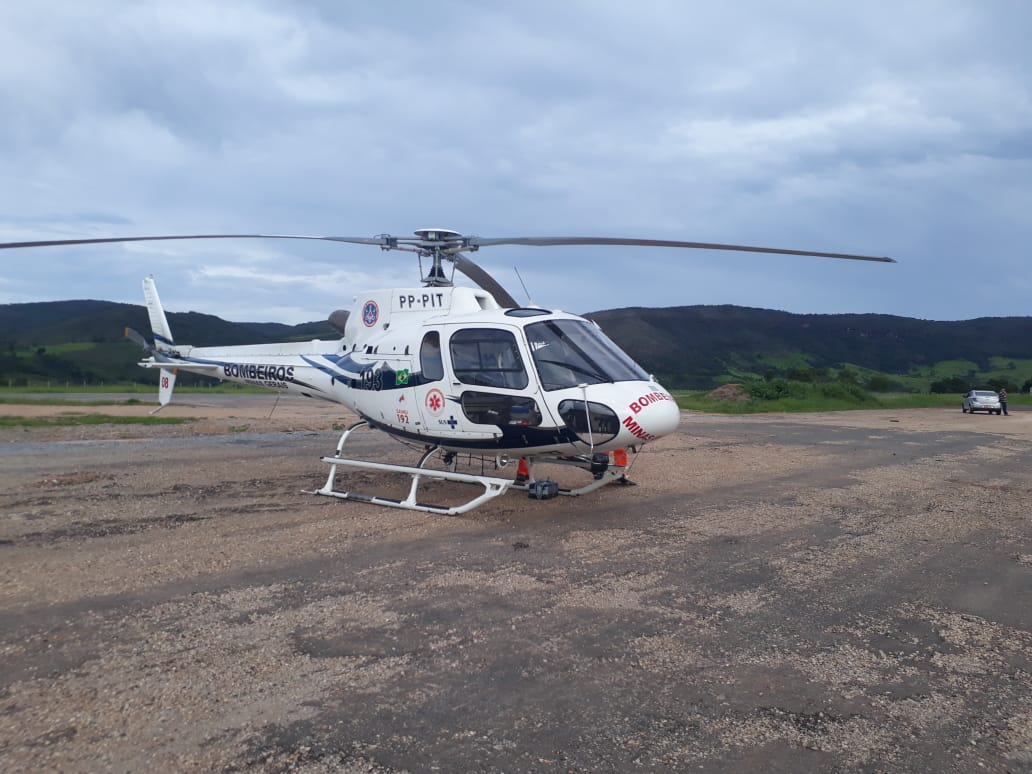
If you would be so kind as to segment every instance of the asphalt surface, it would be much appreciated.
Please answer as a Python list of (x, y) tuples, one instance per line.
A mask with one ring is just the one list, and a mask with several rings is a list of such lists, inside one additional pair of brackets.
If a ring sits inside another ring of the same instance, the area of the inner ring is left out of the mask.
[[(687, 417), (680, 431), (635, 459), (637, 487), (609, 488), (583, 498), (535, 502), (513, 492), (462, 518), (434, 517), (305, 495), (325, 475), (317, 460), (334, 446), (333, 432), (249, 433), (203, 437), (44, 441), (28, 437), (0, 446), (0, 769), (7, 771), (191, 770), (206, 771), (1032, 771), (1032, 419), (966, 418), (931, 411), (853, 420), (822, 417)], [(378, 475), (361, 474), (363, 486), (381, 486)], [(376, 441), (372, 452), (390, 455), (392, 446)]]

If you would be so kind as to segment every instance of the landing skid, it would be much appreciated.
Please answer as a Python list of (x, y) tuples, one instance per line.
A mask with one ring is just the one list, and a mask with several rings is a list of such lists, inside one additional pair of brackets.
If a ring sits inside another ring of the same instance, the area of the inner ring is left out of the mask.
[[(437, 447), (429, 448), (422, 456), (417, 466), (408, 466), (343, 457), (344, 445), (353, 431), (368, 427), (368, 422), (360, 421), (346, 429), (338, 442), (335, 455), (320, 458), (330, 465), (330, 472), (323, 487), (310, 493), (384, 506), (445, 515), (458, 515), (469, 511), (511, 489), (530, 491), (537, 478), (534, 474), (535, 460), (527, 457), (525, 472), (518, 473), (515, 480), (455, 471), (454, 454), (445, 452), (442, 457), (452, 470), (441, 470), (423, 467), (436, 454), (443, 451)], [(412, 479), (408, 497), (401, 499), (335, 489), (337, 470), (340, 466), (369, 470), (406, 474)], [(571, 488), (558, 488), (557, 495), (577, 496), (587, 494), (609, 484), (635, 485), (625, 476), (629, 466), (608, 463), (603, 466), (596, 460), (581, 456), (567, 457), (550, 457), (540, 461), (546, 464), (556, 464), (577, 467), (593, 474), (592, 480), (583, 486)], [(421, 502), (418, 498), (418, 486), (425, 478), (479, 485), (483, 487), (483, 492), (461, 504), (450, 506)], [(607, 455), (601, 455), (605, 463)], [(524, 471), (522, 462), (519, 470)]]
[[(343, 433), (337, 447), (335, 456), (320, 458), (330, 465), (330, 471), (325, 485), (312, 493), (316, 494), (392, 507), (446, 515), (456, 515), (464, 513), (502, 494), (514, 483), (510, 480), (496, 477), (376, 462), (342, 457), (343, 446), (352, 431), (369, 426), (363, 421), (351, 426)], [(406, 474), (412, 478), (408, 496), (404, 500), (335, 489), (335, 478), (339, 466)], [(484, 487), (483, 493), (459, 505), (447, 506), (420, 502), (417, 498), (419, 484), (425, 478), (477, 484)], [(421, 464), (429, 458), (429, 452), (421, 459)]]

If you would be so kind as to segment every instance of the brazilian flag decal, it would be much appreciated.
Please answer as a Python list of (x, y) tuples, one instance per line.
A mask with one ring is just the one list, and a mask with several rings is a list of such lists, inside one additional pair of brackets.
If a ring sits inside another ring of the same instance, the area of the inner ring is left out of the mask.
[(409, 381), (409, 377), (410, 373), (408, 369), (402, 369), (395, 372), (395, 382), (396, 386), (401, 385), (407, 385)]

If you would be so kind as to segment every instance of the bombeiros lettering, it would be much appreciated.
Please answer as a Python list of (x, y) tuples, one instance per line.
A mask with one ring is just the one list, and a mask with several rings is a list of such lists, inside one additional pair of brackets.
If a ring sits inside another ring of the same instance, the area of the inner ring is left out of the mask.
[(262, 381), (287, 381), (293, 379), (294, 371), (294, 366), (280, 366), (261, 364), (248, 364), (225, 364), (223, 370), (225, 377), (257, 380)]
[(651, 392), (638, 398), (630, 403), (628, 407), (634, 414), (638, 413), (645, 407), (653, 403), (665, 400), (674, 400), (671, 396), (662, 392)]

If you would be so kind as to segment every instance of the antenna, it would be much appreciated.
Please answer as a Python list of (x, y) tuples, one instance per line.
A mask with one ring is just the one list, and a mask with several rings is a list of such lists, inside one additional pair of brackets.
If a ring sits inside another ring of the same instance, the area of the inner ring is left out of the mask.
[(514, 264), (514, 270), (526, 295), (528, 299), (528, 306), (534, 306), (532, 299), (526, 286), (517, 268)]

